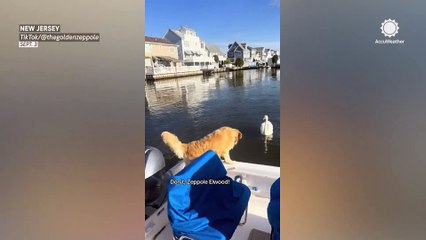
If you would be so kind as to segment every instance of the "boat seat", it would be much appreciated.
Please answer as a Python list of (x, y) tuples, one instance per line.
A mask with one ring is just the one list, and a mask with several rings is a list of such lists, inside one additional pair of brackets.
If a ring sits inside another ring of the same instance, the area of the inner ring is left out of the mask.
[[(246, 208), (250, 197), (250, 191), (248, 187), (243, 184), (236, 182), (227, 176), (227, 172), (222, 162), (215, 152), (210, 150), (192, 162), (176, 175), (171, 177), (168, 182), (168, 215), (175, 239), (187, 237), (191, 239), (209, 240), (218, 239), (223, 240), (230, 239), (235, 231)], [(217, 180), (224, 184), (209, 184), (209, 179)], [(188, 185), (188, 180), (194, 181)]]
[(271, 234), (271, 239), (274, 240), (279, 240), (280, 238), (280, 178), (278, 178), (272, 185), (270, 191), (270, 202), (267, 209), (268, 219), (271, 226), (272, 231)]

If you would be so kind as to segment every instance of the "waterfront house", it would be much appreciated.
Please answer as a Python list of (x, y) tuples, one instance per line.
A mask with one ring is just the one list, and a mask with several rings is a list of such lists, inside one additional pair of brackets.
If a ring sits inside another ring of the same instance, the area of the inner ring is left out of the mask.
[(217, 46), (208, 44), (207, 43), (206, 47), (209, 53), (210, 54), (208, 55), (214, 59), (214, 55), (218, 55), (219, 65), (223, 65), (223, 64), (227, 57), (226, 56)]
[(250, 61), (255, 62), (256, 60), (256, 48), (253, 48), (249, 46), (247, 46), (247, 48), (250, 52)]
[(267, 49), (269, 48), (265, 49), (266, 59), (267, 60), (271, 59), (274, 55), (279, 55), (279, 52), (275, 50), (271, 49)]
[(213, 57), (210, 57), (208, 51), (206, 47), (206, 43), (198, 36), (194, 30), (184, 26), (179, 29), (169, 29), (164, 36), (164, 38), (178, 46), (178, 58), (182, 61), (184, 65), (189, 66), (202, 66), (213, 65), (214, 61)]
[(178, 46), (163, 38), (151, 37), (145, 36), (145, 67), (164, 66), (180, 66), (181, 64), (178, 58)]
[(256, 61), (261, 63), (265, 63), (267, 60), (265, 49), (265, 47), (258, 47), (254, 49), (256, 50), (255, 57), (254, 56), (255, 60)]
[(247, 48), (247, 44), (246, 43), (242, 43), (234, 42), (233, 44), (229, 44), (228, 46), (228, 50), (227, 54), (228, 58), (229, 59), (233, 62), (235, 62), (237, 58), (239, 58), (243, 59), (245, 63), (251, 61), (251, 50)]

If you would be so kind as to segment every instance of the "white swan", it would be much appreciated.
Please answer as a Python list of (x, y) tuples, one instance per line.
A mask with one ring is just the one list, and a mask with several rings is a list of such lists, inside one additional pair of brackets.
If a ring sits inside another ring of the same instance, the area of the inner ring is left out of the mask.
[(260, 127), (260, 131), (262, 135), (269, 136), (273, 134), (273, 127), (272, 123), (268, 120), (268, 116), (266, 114), (263, 119), (265, 121), (263, 122), (262, 123)]

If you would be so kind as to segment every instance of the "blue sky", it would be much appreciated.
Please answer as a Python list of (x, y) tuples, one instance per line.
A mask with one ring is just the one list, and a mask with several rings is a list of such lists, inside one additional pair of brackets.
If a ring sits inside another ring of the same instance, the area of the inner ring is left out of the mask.
[(279, 50), (280, 44), (280, 4), (279, 0), (145, 0), (145, 35), (153, 37), (163, 37), (166, 32), (169, 28), (177, 29), (183, 25), (194, 29), (201, 38), (209, 44), (216, 44), (222, 51), (226, 52), (227, 45), (235, 41), (246, 42), (253, 47), (257, 47), (262, 46)]

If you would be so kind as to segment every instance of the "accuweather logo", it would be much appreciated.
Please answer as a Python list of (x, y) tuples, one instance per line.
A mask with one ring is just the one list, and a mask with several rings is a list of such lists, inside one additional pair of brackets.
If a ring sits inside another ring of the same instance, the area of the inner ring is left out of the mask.
[(398, 24), (395, 20), (389, 19), (387, 20), (385, 20), (381, 25), (380, 30), (381, 28), (381, 33), (387, 37), (392, 38), (390, 37), (395, 37), (395, 36), (398, 32), (399, 28)]
[(377, 39), (375, 40), (375, 44), (404, 44), (405, 40), (397, 39), (390, 39), (396, 36), (399, 32), (400, 28), (398, 22), (394, 19), (392, 19), (388, 18), (390, 19), (385, 19), (381, 24), (380, 29), (382, 34), (389, 39)]

